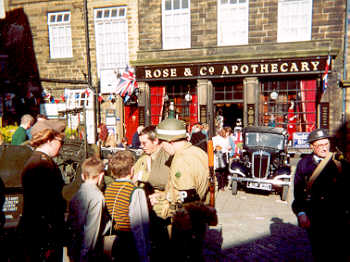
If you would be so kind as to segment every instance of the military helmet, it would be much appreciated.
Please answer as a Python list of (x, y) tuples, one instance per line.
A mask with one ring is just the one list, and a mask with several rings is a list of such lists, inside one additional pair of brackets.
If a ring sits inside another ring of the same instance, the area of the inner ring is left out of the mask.
[(181, 139), (186, 138), (186, 124), (184, 121), (171, 118), (169, 118), (159, 123), (156, 129), (157, 138), (162, 140), (169, 141), (175, 141)]
[(327, 130), (325, 129), (316, 129), (312, 131), (309, 135), (307, 141), (309, 143), (313, 143), (313, 142), (321, 139), (328, 138), (330, 137)]

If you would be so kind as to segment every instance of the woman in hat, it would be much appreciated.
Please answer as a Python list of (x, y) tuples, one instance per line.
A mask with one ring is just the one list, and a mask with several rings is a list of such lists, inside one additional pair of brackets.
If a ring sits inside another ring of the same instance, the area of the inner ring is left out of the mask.
[(58, 155), (60, 149), (63, 143), (65, 126), (64, 122), (53, 120), (45, 120), (36, 123), (31, 130), (32, 136), (30, 144), (34, 149), (33, 153), (26, 163), (22, 173), (23, 195), (24, 200), (23, 211), (23, 216), (21, 222), (24, 235), (24, 249), (25, 261), (62, 261), (63, 236), (64, 222), (64, 215), (66, 204), (61, 192), (64, 184), (60, 170), (52, 158)]

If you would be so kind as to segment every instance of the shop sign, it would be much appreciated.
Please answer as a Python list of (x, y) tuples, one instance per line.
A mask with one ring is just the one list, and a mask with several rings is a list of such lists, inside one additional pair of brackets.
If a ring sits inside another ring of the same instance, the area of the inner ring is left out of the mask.
[(253, 76), (262, 75), (300, 74), (319, 73), (324, 72), (327, 58), (326, 56), (324, 57), (313, 57), (292, 59), (266, 60), (262, 60), (242, 62), (227, 62), (207, 63), (185, 64), (150, 66), (140, 66), (136, 67), (136, 77), (137, 81), (163, 80), (170, 79), (183, 79), (206, 78), (231, 77)]
[(307, 143), (307, 139), (309, 135), (309, 132), (294, 132), (293, 135), (293, 147), (298, 148), (309, 148), (309, 144)]

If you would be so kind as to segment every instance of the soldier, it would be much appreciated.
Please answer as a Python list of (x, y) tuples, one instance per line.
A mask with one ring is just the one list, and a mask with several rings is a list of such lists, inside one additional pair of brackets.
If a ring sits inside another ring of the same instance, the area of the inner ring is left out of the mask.
[(299, 225), (303, 228), (307, 230), (312, 248), (315, 261), (348, 261), (349, 257), (346, 253), (348, 248), (347, 238), (349, 234), (349, 196), (346, 186), (348, 180), (348, 164), (344, 161), (339, 161), (340, 158), (335, 154), (330, 152), (330, 142), (328, 132), (323, 129), (316, 129), (309, 134), (308, 141), (313, 153), (304, 157), (298, 162), (295, 174), (294, 185), (294, 200), (292, 204), (292, 208), (298, 219)]
[[(136, 185), (143, 187), (145, 190), (147, 196), (155, 192), (157, 193), (165, 191), (165, 187), (168, 182), (169, 172), (170, 171), (169, 166), (170, 155), (160, 146), (155, 130), (156, 126), (148, 126), (141, 131), (139, 137), (140, 145), (144, 152), (144, 154), (138, 159), (133, 168), (135, 176)], [(169, 219), (163, 219), (158, 212), (162, 210), (162, 204), (155, 204), (150, 212), (150, 235), (152, 244), (151, 257), (152, 261), (164, 261), (164, 254), (166, 254), (169, 240), (167, 229), (167, 225), (169, 224)]]
[(208, 189), (209, 176), (208, 157), (206, 153), (201, 149), (186, 141), (186, 127), (185, 122), (175, 119), (166, 119), (159, 124), (156, 129), (157, 136), (161, 143), (162, 148), (173, 157), (170, 168), (170, 173), (169, 180), (164, 193), (156, 193), (150, 196), (152, 205), (162, 202), (166, 202), (161, 212), (163, 217), (171, 217), (173, 226), (171, 233), (171, 237), (172, 247), (176, 248), (172, 254), (172, 258), (177, 261), (195, 261), (202, 260), (201, 254), (202, 242), (204, 238), (205, 230), (203, 227), (209, 217), (207, 214), (208, 209), (200, 203), (206, 202), (209, 196)]

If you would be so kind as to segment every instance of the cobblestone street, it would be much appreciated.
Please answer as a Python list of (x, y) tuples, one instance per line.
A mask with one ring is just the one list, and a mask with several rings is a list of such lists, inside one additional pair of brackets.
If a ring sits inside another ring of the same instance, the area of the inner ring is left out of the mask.
[[(219, 220), (219, 226), (215, 229), (209, 229), (208, 240), (207, 261), (280, 261), (302, 261), (311, 262), (312, 259), (309, 242), (305, 231), (297, 226), (297, 219), (291, 210), (292, 194), (292, 188), (289, 189), (288, 201), (280, 201), (280, 195), (255, 193), (248, 193), (240, 189), (237, 195), (233, 196), (230, 190), (221, 191), (216, 194), (216, 204)], [(220, 251), (219, 243), (221, 243), (221, 251)]]

